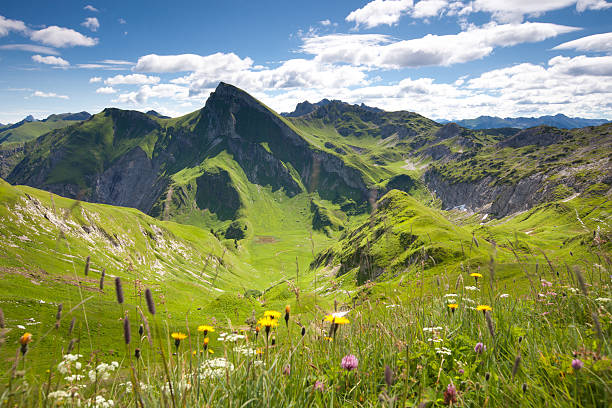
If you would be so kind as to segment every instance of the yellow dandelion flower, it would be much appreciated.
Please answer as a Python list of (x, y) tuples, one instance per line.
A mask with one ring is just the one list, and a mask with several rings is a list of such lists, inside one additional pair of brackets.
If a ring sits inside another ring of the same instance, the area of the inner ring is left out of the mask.
[(326, 337), (328, 336), (324, 337), (324, 340), (331, 342), (333, 341), (333, 338), (331, 337)]
[(214, 350), (212, 349), (208, 349), (208, 351), (210, 354), (214, 354)]
[(213, 332), (215, 331), (213, 327), (208, 325), (201, 325), (196, 329), (200, 332), (204, 332), (205, 334), (209, 332)]
[(32, 340), (32, 334), (28, 332), (26, 332), (20, 337), (19, 342), (22, 345), (20, 346), (25, 346), (31, 342)]
[(187, 335), (183, 333), (179, 332), (173, 332), (171, 335), (171, 337), (172, 339), (180, 341), (186, 339), (187, 337)]
[(488, 305), (478, 305), (476, 309), (476, 310), (481, 311), (484, 313), (487, 311), (492, 311), (492, 307)]
[(470, 276), (476, 278), (476, 279), (484, 277), (483, 276), (483, 275), (479, 273), (475, 272), (473, 273), (471, 273)]
[(265, 318), (260, 318), (258, 321), (258, 325), (259, 325), (266, 328), (266, 329), (271, 328), (278, 326), (278, 322), (273, 318), (269, 317), (263, 317)]
[(271, 310), (269, 310), (264, 312), (264, 317), (267, 317), (271, 319), (278, 319), (281, 317), (281, 313), (277, 311)]
[(209, 343), (209, 339), (207, 336), (204, 340), (204, 346), (207, 346)]
[(349, 319), (348, 319), (344, 317), (336, 317), (334, 323), (338, 325), (342, 325), (350, 323)]
[(452, 304), (448, 304), (448, 308), (454, 313), (457, 308), (458, 308), (458, 304), (454, 303), (450, 303)]

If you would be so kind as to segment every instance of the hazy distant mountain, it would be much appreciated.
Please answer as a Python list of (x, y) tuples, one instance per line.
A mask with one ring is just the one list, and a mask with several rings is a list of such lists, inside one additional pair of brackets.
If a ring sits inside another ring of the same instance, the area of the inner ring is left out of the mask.
[[(518, 128), (523, 129), (541, 125), (552, 126), (559, 128), (569, 129), (578, 128), (589, 126), (598, 126), (610, 122), (610, 120), (604, 119), (588, 119), (576, 117), (572, 118), (566, 116), (562, 114), (558, 114), (553, 116), (529, 117), (504, 118), (489, 116), (480, 116), (474, 119), (466, 119), (453, 121), (459, 125), (467, 128), (474, 129), (507, 128)], [(443, 119), (437, 121), (442, 124), (451, 122), (451, 121)]]
[(92, 115), (85, 111), (77, 113), (72, 113), (52, 114), (45, 119), (41, 122), (57, 121), (61, 120), (66, 121), (80, 121), (89, 119)]
[[(295, 110), (292, 112), (286, 113), (281, 113), (281, 116), (288, 117), (297, 117), (306, 115), (316, 110), (317, 108), (326, 106), (333, 103), (340, 103), (350, 105), (345, 103), (338, 100), (332, 100), (324, 99), (314, 104), (307, 101), (302, 102), (297, 104)], [(378, 108), (368, 106), (362, 103), (361, 105), (352, 105), (357, 106), (365, 111), (376, 112), (380, 113), (385, 111)]]
[(7, 143), (22, 143), (27, 142), (55, 129), (60, 129), (81, 121), (89, 119), (92, 115), (87, 112), (83, 111), (78, 113), (71, 113), (53, 114), (42, 120), (37, 120), (31, 115), (16, 123), (5, 127), (0, 127), (0, 145)]

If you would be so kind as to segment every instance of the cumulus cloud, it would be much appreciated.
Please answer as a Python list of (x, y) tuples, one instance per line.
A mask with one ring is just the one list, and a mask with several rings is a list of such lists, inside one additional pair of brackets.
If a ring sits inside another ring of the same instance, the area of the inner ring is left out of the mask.
[(92, 77), (89, 79), (89, 83), (97, 83), (102, 81), (102, 78), (100, 77)]
[(101, 94), (113, 94), (117, 92), (113, 87), (101, 87), (96, 90), (96, 93)]
[(444, 0), (422, 0), (415, 4), (411, 16), (415, 18), (424, 18), (433, 17), (439, 15), (448, 5), (448, 1)]
[(61, 67), (66, 67), (70, 66), (69, 62), (63, 59), (63, 58), (52, 56), (48, 56), (44, 57), (40, 55), (34, 55), (33, 54), (32, 59), (34, 62)]
[(51, 92), (48, 93), (41, 91), (36, 90), (32, 95), (32, 96), (36, 97), (49, 98), (53, 98), (68, 99), (70, 98), (66, 95), (61, 95)]
[(155, 76), (150, 76), (139, 74), (132, 74), (128, 75), (115, 75), (117, 76), (107, 78), (104, 82), (107, 85), (117, 85), (121, 84), (132, 85), (136, 85), (155, 84), (160, 82), (160, 78)]
[(139, 58), (133, 70), (139, 72), (146, 72), (163, 73), (193, 71), (208, 72), (212, 73), (216, 72), (237, 71), (249, 68), (254, 62), (248, 57), (243, 59), (232, 53), (217, 53), (206, 56), (193, 54), (163, 55), (150, 54)]
[(89, 47), (96, 45), (99, 41), (95, 38), (88, 37), (74, 30), (57, 26), (52, 26), (30, 33), (30, 38), (35, 41), (48, 45), (56, 47), (84, 46)]
[(93, 12), (97, 12), (100, 11), (93, 6), (91, 5), (86, 5), (84, 8), (84, 10), (87, 10)]
[(85, 19), (85, 20), (81, 25), (89, 29), (94, 32), (97, 31), (100, 26), (98, 19), (95, 17), (90, 17)]
[(1, 15), (0, 16), (0, 37), (6, 36), (12, 31), (23, 32), (27, 32), (28, 30), (24, 22), (17, 20), (8, 19)]
[(612, 53), (612, 32), (604, 33), (584, 37), (571, 41), (563, 43), (553, 48), (553, 50), (567, 50), (572, 49), (580, 51)]
[(357, 28), (362, 27), (370, 28), (382, 25), (395, 25), (403, 14), (404, 16), (413, 5), (413, 0), (375, 0), (370, 2), (363, 7), (353, 11), (344, 19), (348, 22), (354, 22)]
[(48, 47), (30, 44), (7, 44), (3, 45), (0, 45), (0, 50), (15, 50), (24, 51), (42, 54), (55, 55), (59, 55), (59, 52), (52, 48)]
[(612, 7), (612, 3), (609, 3), (604, 0), (542, 0), (538, 1), (528, 0), (514, 0), (510, 2), (505, 0), (475, 0), (469, 4), (470, 10), (476, 12), (481, 11), (491, 13), (494, 19), (503, 22), (521, 22), (526, 15), (537, 17), (547, 12), (561, 9), (575, 5), (578, 12), (582, 12), (586, 10), (597, 10)]
[(304, 38), (301, 50), (306, 53), (315, 55), (315, 59), (328, 63), (344, 63), (382, 68), (399, 68), (429, 66), (434, 65), (445, 66), (480, 59), (491, 54), (495, 47), (508, 47), (523, 43), (541, 41), (561, 34), (579, 30), (579, 28), (546, 23), (503, 24), (490, 23), (480, 27), (471, 27), (461, 33), (450, 35), (436, 35), (430, 34), (417, 39), (397, 41), (388, 36), (372, 34), (364, 35), (337, 34)]
[(548, 63), (554, 73), (573, 76), (591, 76), (612, 77), (612, 56), (598, 57), (588, 57), (583, 55), (572, 58), (560, 56), (550, 59)]
[(189, 89), (186, 87), (173, 84), (161, 84), (153, 86), (144, 85), (137, 91), (118, 95), (120, 96), (112, 102), (127, 103), (138, 105), (147, 103), (150, 98), (171, 98), (175, 100), (185, 100), (189, 98)]

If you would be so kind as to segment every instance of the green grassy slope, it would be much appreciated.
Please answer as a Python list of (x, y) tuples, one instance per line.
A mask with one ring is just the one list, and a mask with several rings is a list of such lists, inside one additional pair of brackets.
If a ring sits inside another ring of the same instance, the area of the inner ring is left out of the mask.
[(51, 121), (44, 122), (40, 121), (32, 122), (27, 122), (16, 128), (5, 130), (0, 132), (0, 145), (6, 144), (23, 143), (33, 140), (44, 134), (56, 129), (62, 129), (78, 122), (79, 121), (63, 120)]

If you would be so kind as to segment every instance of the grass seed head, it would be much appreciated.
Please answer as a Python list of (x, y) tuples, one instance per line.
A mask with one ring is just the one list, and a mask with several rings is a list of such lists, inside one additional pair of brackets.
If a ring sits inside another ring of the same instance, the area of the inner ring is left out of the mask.
[(125, 344), (130, 344), (131, 340), (131, 330), (128, 317), (127, 314), (124, 318), (123, 325), (124, 338)]
[(155, 315), (156, 311), (155, 304), (153, 300), (152, 292), (151, 291), (148, 287), (145, 291), (145, 297), (147, 305), (148, 310), (151, 315)]
[(115, 277), (115, 285), (117, 301), (120, 305), (124, 303), (124, 299), (123, 286), (120, 277)]

